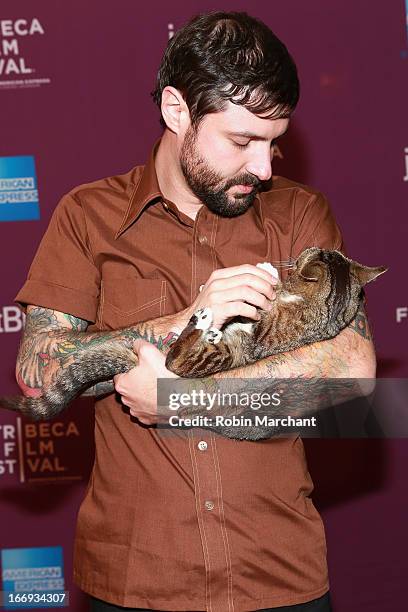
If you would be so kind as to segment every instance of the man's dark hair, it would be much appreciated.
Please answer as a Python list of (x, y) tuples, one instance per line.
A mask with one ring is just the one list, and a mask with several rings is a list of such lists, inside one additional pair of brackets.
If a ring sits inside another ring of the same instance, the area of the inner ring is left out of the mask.
[(206, 114), (224, 110), (228, 100), (244, 107), (253, 113), (272, 119), (289, 117), (298, 102), (299, 94), (299, 83), (295, 64), (285, 46), (264, 23), (244, 12), (214, 12), (196, 16), (173, 36), (169, 42), (160, 66), (155, 90), (151, 94), (160, 109), (163, 88), (173, 86), (181, 92), (190, 112), (192, 123), (196, 128)]

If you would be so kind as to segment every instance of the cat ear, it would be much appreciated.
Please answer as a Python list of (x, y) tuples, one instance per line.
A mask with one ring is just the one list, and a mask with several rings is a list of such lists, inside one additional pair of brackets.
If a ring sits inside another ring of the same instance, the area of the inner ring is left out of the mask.
[(354, 261), (351, 265), (351, 271), (357, 278), (362, 286), (363, 286), (377, 278), (380, 275), (386, 272), (389, 269), (385, 267), (369, 267), (361, 265)]
[(315, 282), (319, 281), (319, 276), (321, 272), (324, 265), (321, 261), (309, 261), (304, 264), (299, 271), (299, 275), (305, 280)]

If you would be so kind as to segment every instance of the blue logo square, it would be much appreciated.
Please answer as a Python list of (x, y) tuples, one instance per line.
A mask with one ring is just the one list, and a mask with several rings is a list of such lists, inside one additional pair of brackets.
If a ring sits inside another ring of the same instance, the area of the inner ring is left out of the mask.
[(64, 592), (63, 552), (61, 546), (56, 547), (48, 547), (5, 549), (1, 551), (3, 603), (4, 609), (16, 609), (62, 607), (67, 605), (66, 597), (57, 597)]
[(33, 156), (17, 156), (13, 157), (0, 157), (0, 221), (11, 221), (36, 220), (40, 218), (37, 182), (35, 167), (35, 161)]
[(405, 0), (406, 12), (406, 21), (407, 35), (407, 39), (408, 37), (408, 0)]

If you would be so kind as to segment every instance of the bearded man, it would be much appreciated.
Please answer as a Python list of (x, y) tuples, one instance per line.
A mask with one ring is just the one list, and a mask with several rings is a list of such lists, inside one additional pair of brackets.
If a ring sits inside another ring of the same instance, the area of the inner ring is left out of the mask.
[[(27, 310), (27, 324), (17, 364), (18, 381), (26, 395), (40, 395), (58, 371), (60, 348), (68, 338), (77, 350), (90, 339), (133, 324), (140, 330), (140, 341), (135, 343), (139, 366), (89, 390), (97, 397), (95, 420), (96, 457), (90, 482), (78, 516), (74, 576), (78, 586), (91, 595), (93, 611), (146, 610), (229, 612), (264, 610), (327, 612), (330, 608), (324, 528), (310, 497), (313, 486), (307, 470), (301, 438), (241, 441), (219, 437), (208, 430), (164, 437), (157, 431), (156, 379), (169, 376), (161, 349), (178, 335), (197, 308), (211, 307), (216, 327), (235, 316), (258, 319), (258, 310), (271, 308), (276, 280), (256, 263), (294, 260), (308, 245), (342, 250), (342, 238), (325, 197), (313, 189), (271, 174), (274, 144), (286, 131), (300, 92), (296, 67), (286, 48), (265, 24), (243, 13), (216, 12), (197, 17), (173, 36), (163, 57), (153, 97), (160, 109), (164, 131), (145, 166), (137, 166), (127, 173), (76, 187), (59, 202), (32, 265), (28, 278), (16, 299)], [(226, 373), (235, 378), (288, 377), (374, 377), (375, 361), (371, 340), (349, 327), (334, 339)]]

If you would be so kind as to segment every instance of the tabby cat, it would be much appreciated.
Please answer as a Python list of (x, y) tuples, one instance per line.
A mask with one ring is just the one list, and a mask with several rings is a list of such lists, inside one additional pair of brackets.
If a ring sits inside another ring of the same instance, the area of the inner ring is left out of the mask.
[(363, 293), (363, 286), (387, 270), (382, 267), (372, 268), (363, 266), (347, 258), (338, 251), (330, 251), (317, 248), (309, 248), (302, 252), (292, 269), (287, 281), (277, 284), (274, 308), (270, 311), (260, 311), (261, 319), (257, 322), (229, 322), (220, 330), (211, 328), (212, 318), (211, 310), (207, 308), (197, 311), (167, 355), (166, 367), (181, 377), (201, 377), (224, 370), (246, 365), (275, 354), (290, 351), (311, 343), (333, 338), (355, 318)]
[[(309, 248), (302, 253), (293, 266), (287, 279), (276, 286), (276, 297), (271, 311), (260, 311), (261, 318), (258, 322), (237, 320), (226, 323), (221, 330), (211, 328), (212, 317), (210, 308), (202, 309), (194, 314), (187, 326), (167, 353), (166, 366), (181, 377), (202, 377), (223, 370), (245, 365), (275, 354), (293, 350), (304, 345), (332, 338), (350, 323), (356, 315), (363, 292), (362, 287), (387, 270), (381, 267), (373, 268), (363, 266), (343, 256), (340, 252)], [(129, 370), (137, 365), (137, 357), (129, 347), (117, 341), (111, 340), (105, 343), (90, 343), (88, 348), (78, 353), (73, 363), (57, 376), (52, 386), (39, 398), (0, 398), (0, 406), (18, 411), (33, 419), (47, 419), (59, 413), (75, 397), (98, 381), (109, 380), (115, 375)], [(126, 328), (121, 334), (126, 336)]]

